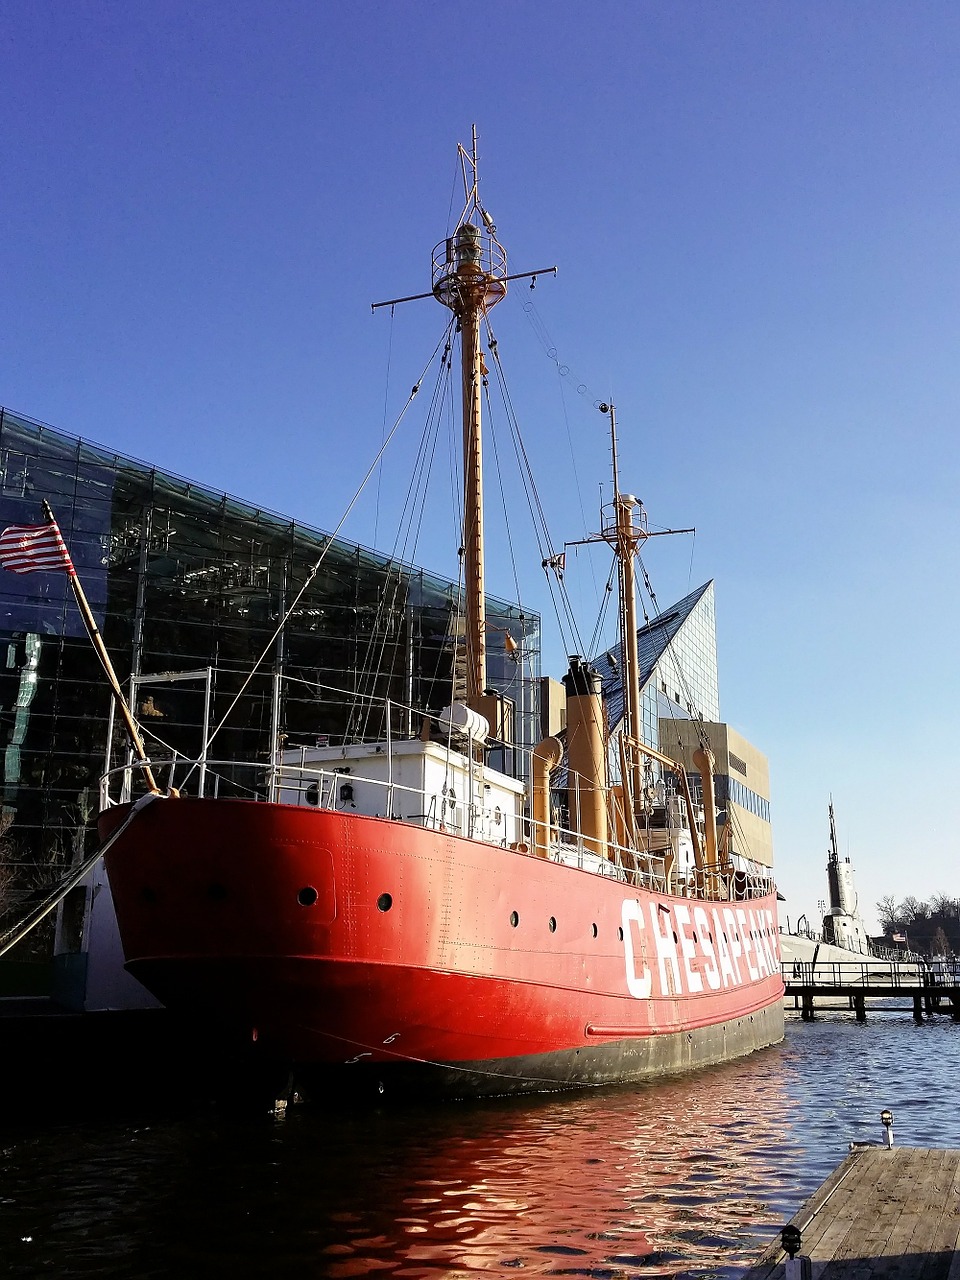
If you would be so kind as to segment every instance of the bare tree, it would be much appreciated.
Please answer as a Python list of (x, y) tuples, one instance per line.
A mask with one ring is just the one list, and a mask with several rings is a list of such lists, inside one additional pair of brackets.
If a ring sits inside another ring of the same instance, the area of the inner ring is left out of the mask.
[(918, 899), (912, 895), (908, 895), (901, 905), (902, 912), (908, 924), (913, 924), (928, 920), (930, 915), (930, 908), (927, 903)]
[(895, 930), (902, 915), (893, 895), (884, 895), (876, 905), (876, 911), (884, 933), (889, 934)]
[(931, 955), (938, 956), (942, 956), (948, 954), (950, 950), (949, 941), (945, 932), (942, 926), (938, 926), (931, 939), (930, 946)]

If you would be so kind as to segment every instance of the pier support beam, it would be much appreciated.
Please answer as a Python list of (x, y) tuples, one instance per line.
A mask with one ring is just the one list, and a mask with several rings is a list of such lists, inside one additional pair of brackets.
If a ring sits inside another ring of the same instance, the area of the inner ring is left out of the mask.
[(923, 1021), (923, 1016), (922, 997), (919, 993), (914, 995), (913, 1000), (913, 1017), (915, 1022), (920, 1026)]

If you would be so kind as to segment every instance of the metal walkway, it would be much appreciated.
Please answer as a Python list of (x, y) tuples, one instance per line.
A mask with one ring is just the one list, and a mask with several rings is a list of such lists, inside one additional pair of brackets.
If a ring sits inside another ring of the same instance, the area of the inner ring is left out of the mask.
[(902, 998), (905, 1004), (893, 1007), (911, 1009), (916, 1022), (922, 1022), (925, 1015), (945, 1014), (960, 1022), (960, 966), (955, 962), (887, 961), (865, 957), (861, 960), (816, 962), (800, 961), (783, 963), (782, 971), (785, 987), (785, 1008), (798, 1010), (804, 1020), (813, 1020), (816, 1011), (853, 1011), (858, 1021), (866, 1021), (867, 1000)]

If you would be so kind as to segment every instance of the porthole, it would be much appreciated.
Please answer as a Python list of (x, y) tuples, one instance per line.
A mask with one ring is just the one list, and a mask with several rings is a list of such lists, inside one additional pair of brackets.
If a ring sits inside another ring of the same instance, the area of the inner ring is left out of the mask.
[(392, 896), (388, 893), (382, 893), (377, 900), (377, 907), (382, 912), (386, 912), (390, 910), (393, 904)]
[(592, 937), (596, 938), (598, 935), (598, 927), (596, 923), (592, 923), (591, 927), (591, 931)]
[(555, 932), (557, 927), (557, 922), (555, 918), (551, 916), (548, 921), (548, 927), (551, 932)]
[(624, 938), (624, 934), (622, 926), (618, 928), (618, 939), (622, 942)]
[(516, 928), (519, 924), (519, 916), (518, 912), (514, 910), (510, 913), (509, 921), (512, 927)]
[(298, 891), (297, 900), (300, 905), (304, 907), (310, 907), (316, 904), (319, 895), (317, 890), (312, 886), (304, 886)]
[(209, 885), (207, 892), (208, 896), (212, 901), (221, 902), (225, 900), (227, 896), (227, 890), (221, 883), (213, 883)]
[(141, 896), (144, 902), (150, 904), (154, 904), (157, 900), (157, 895), (155, 890), (148, 886), (144, 886), (141, 891)]

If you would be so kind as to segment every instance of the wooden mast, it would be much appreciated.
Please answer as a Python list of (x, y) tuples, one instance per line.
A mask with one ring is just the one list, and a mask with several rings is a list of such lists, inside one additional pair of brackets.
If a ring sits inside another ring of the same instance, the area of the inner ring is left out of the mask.
[(469, 301), (460, 314), (463, 421), (464, 515), (463, 543), (464, 559), (465, 635), (467, 663), (467, 704), (478, 711), (478, 701), (486, 689), (486, 628), (484, 578), (482, 437), (481, 400), (483, 371), (480, 325), (482, 302), (473, 302), (477, 292), (476, 286), (468, 286), (464, 292)]
[[(601, 532), (571, 545), (603, 541), (612, 547), (618, 563), (619, 601), (619, 626), (622, 649), (621, 678), (624, 705), (621, 741), (621, 770), (628, 830), (634, 831), (643, 792), (643, 756), (651, 756), (679, 770), (680, 766), (644, 745), (640, 692), (635, 557), (641, 545), (649, 538), (693, 530), (666, 530), (651, 532), (647, 527), (642, 503), (632, 495), (620, 493), (619, 466), (615, 406), (604, 403), (596, 407), (609, 418), (612, 461), (613, 495), (611, 515), (603, 515)], [(689, 792), (685, 792), (690, 813), (690, 820), (699, 859), (699, 850)]]
[(466, 201), (454, 234), (445, 241), (442, 263), (434, 252), (434, 295), (456, 315), (461, 336), (461, 375), (462, 379), (464, 498), (463, 557), (467, 705), (478, 712), (487, 685), (483, 523), (482, 396), (486, 371), (481, 348), (482, 317), (506, 294), (506, 256), (495, 236), (496, 227), (479, 200), (477, 166), (477, 133), (474, 125), (470, 153), (460, 146)]
[(463, 563), (466, 660), (466, 698), (470, 708), (483, 714), (491, 709), (483, 704), (486, 685), (486, 634), (483, 541), (482, 399), (486, 370), (482, 353), (482, 321), (487, 312), (507, 294), (507, 280), (530, 279), (535, 282), (539, 275), (557, 273), (554, 266), (507, 276), (506, 254), (496, 237), (496, 225), (479, 200), (477, 164), (477, 129), (473, 125), (470, 151), (459, 145), (466, 203), (453, 233), (433, 249), (432, 293), (409, 295), (374, 303), (372, 310), (433, 296), (454, 313), (461, 338), (464, 492)]
[[(634, 524), (634, 511), (638, 504), (634, 496), (621, 494), (619, 484), (615, 405), (607, 406), (610, 422), (613, 477), (613, 497), (615, 521), (615, 544), (618, 564), (620, 631), (623, 654), (622, 683), (624, 699), (624, 727), (629, 742), (638, 743), (643, 741), (640, 703), (635, 572), (634, 556), (645, 535), (643, 528)], [(642, 763), (637, 751), (631, 750), (630, 796), (634, 810), (642, 792), (643, 778)]]

